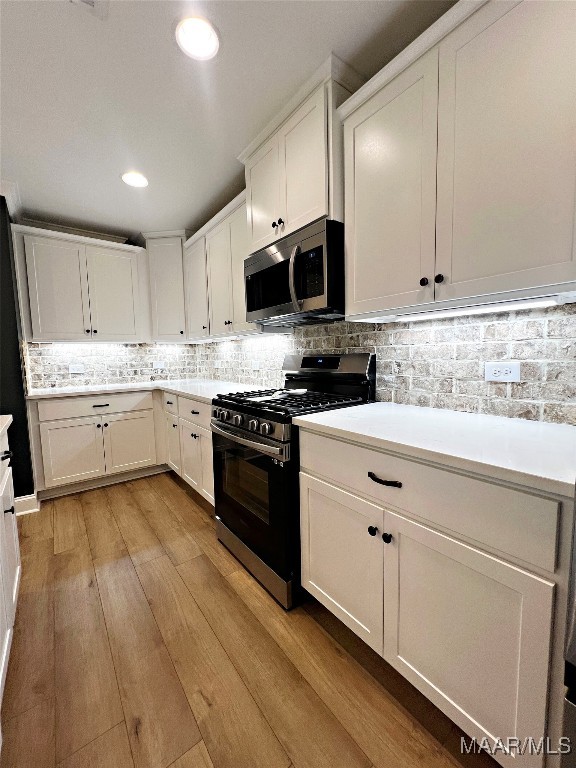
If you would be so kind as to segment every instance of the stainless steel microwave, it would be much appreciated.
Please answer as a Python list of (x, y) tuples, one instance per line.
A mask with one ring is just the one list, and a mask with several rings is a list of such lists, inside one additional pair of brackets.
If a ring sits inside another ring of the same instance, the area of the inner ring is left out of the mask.
[(291, 326), (308, 323), (325, 322), (341, 319), (344, 315), (344, 224), (324, 218), (289, 235), (246, 259), (244, 267), (247, 320), (266, 326)]

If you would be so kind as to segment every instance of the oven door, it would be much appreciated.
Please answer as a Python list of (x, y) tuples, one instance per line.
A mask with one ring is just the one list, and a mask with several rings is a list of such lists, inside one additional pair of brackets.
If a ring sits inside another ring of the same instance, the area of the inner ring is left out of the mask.
[(270, 248), (251, 257), (245, 262), (245, 281), (247, 320), (255, 322), (326, 309), (328, 305), (327, 284), (327, 275), (326, 238), (324, 232), (293, 243), (279, 243), (277, 251)]
[(218, 423), (213, 425), (214, 487), (216, 516), (242, 543), (280, 577), (289, 582), (295, 575), (294, 570), (298, 563), (299, 520), (298, 491), (298, 462), (290, 459), (284, 462), (273, 446), (236, 435)]

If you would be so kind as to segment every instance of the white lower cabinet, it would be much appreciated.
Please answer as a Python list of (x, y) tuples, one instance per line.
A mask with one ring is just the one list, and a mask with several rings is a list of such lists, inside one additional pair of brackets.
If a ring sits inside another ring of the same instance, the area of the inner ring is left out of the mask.
[[(542, 737), (545, 731), (554, 584), (454, 539), (387, 510), (384, 519), (385, 534), (393, 537), (384, 547), (384, 658), (468, 733), (480, 739)], [(524, 755), (521, 766), (541, 766), (543, 755)], [(509, 757), (510, 763), (518, 764), (518, 758)]]
[(167, 462), (171, 468), (179, 474), (186, 483), (213, 505), (214, 501), (214, 487), (211, 431), (199, 422), (206, 418), (206, 404), (197, 402), (187, 398), (180, 398), (181, 412), (195, 414), (196, 421), (166, 413), (166, 430), (168, 450), (168, 457)]
[(170, 413), (165, 413), (166, 433), (167, 457), (167, 464), (176, 472), (180, 475), (181, 469), (181, 450), (180, 445), (179, 422), (178, 417)]
[(197, 491), (199, 491), (201, 485), (202, 469), (200, 441), (200, 437), (198, 433), (198, 428), (190, 422), (180, 419), (181, 476), (189, 485)]
[(140, 411), (40, 422), (40, 433), (45, 484), (47, 488), (73, 483), (156, 464), (156, 456), (153, 410)]
[(383, 609), (383, 570), (382, 543), (383, 509), (347, 492), (304, 474), (300, 474), (301, 512), (302, 584), (306, 589), (378, 653), (382, 655)]

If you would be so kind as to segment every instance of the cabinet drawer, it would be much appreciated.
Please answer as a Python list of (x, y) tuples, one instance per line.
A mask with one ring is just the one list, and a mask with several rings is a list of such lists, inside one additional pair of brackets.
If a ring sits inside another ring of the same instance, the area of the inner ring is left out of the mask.
[(207, 403), (179, 396), (178, 399), (178, 411), (180, 417), (192, 422), (207, 429), (210, 429), (211, 409), (211, 403)]
[(178, 414), (178, 398), (176, 395), (164, 392), (163, 393), (163, 398), (164, 410), (169, 413), (176, 415)]
[(152, 392), (127, 392), (121, 393), (76, 397), (67, 397), (50, 400), (40, 400), (38, 405), (39, 421), (51, 421), (63, 419), (106, 414), (111, 413), (152, 409), (153, 405)]
[[(361, 495), (400, 509), (477, 542), (551, 572), (555, 569), (559, 505), (556, 501), (465, 476), (334, 439), (302, 431), (300, 439), (301, 465), (302, 469), (346, 486)], [(369, 471), (376, 479), (401, 482), (401, 488), (382, 485), (369, 477)]]

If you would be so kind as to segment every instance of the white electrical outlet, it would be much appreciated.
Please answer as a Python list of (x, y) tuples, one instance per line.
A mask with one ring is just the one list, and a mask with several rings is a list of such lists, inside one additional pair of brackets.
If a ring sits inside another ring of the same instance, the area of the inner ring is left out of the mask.
[(72, 374), (81, 374), (85, 372), (85, 365), (81, 363), (70, 363), (68, 367), (69, 369), (69, 373)]
[(161, 360), (156, 360), (152, 362), (152, 366), (153, 370), (156, 370), (165, 369), (166, 367), (165, 361)]
[(506, 361), (485, 362), (485, 381), (516, 382), (520, 382), (520, 361)]
[(252, 370), (258, 371), (261, 367), (261, 364), (259, 360), (253, 360), (252, 363)]
[(215, 360), (214, 363), (214, 368), (219, 369), (221, 369), (223, 366), (223, 361), (221, 360)]

